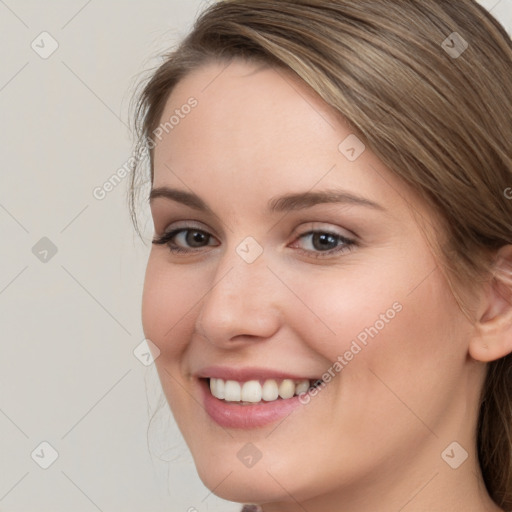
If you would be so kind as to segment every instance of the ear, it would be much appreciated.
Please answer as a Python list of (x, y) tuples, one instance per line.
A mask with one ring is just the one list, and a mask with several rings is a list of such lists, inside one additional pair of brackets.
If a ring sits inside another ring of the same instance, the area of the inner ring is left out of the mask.
[(483, 286), (480, 306), (475, 325), (475, 331), (470, 341), (469, 350), (470, 356), (477, 361), (488, 362), (499, 359), (512, 352), (512, 245), (505, 245), (497, 252), (491, 279)]

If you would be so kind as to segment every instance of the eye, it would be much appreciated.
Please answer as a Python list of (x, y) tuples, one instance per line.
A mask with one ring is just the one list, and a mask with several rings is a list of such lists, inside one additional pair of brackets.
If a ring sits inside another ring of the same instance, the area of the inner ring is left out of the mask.
[[(352, 251), (356, 245), (355, 239), (354, 241), (335, 232), (316, 230), (305, 233), (298, 237), (298, 241), (303, 241), (302, 245), (307, 248), (298, 248), (300, 251), (314, 257), (318, 258), (330, 256), (336, 253)], [(294, 242), (293, 246), (298, 244), (300, 242)]]
[[(332, 256), (336, 254), (351, 251), (357, 245), (356, 241), (337, 233), (324, 230), (312, 230), (301, 235), (289, 246), (310, 257), (319, 258)], [(220, 245), (210, 233), (203, 230), (191, 227), (183, 227), (171, 231), (155, 238), (152, 243), (156, 245), (167, 245), (171, 253), (175, 254), (192, 253), (200, 251), (204, 247)]]
[(163, 234), (163, 235), (154, 239), (152, 243), (156, 245), (167, 245), (172, 253), (187, 253), (194, 252), (194, 249), (200, 249), (207, 246), (214, 246), (219, 244), (209, 242), (215, 240), (212, 235), (202, 230), (194, 228), (180, 228)]

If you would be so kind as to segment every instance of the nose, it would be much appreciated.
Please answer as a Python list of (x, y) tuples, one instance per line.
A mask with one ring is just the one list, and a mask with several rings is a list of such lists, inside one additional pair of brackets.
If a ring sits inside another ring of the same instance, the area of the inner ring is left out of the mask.
[(251, 263), (244, 262), (233, 250), (216, 269), (215, 278), (203, 300), (196, 322), (196, 331), (210, 342), (222, 348), (228, 348), (240, 343), (270, 338), (279, 330), (281, 320), (280, 297), (280, 283), (268, 268), (263, 255)]

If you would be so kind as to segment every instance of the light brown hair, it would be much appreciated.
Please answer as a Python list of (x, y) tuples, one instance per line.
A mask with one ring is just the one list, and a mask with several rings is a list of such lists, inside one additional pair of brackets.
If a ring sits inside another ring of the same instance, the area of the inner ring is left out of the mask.
[[(346, 119), (383, 163), (421, 196), (441, 220), (437, 243), (442, 256), (441, 264), (457, 297), (460, 290), (473, 288), (493, 276), (493, 255), (500, 247), (512, 243), (512, 199), (507, 199), (505, 191), (512, 186), (512, 42), (503, 27), (475, 0), (225, 0), (213, 5), (198, 18), (191, 32), (148, 79), (139, 95), (135, 114), (138, 155), (149, 155), (149, 181), (153, 180), (153, 158), (154, 135), (167, 100), (176, 84), (191, 71), (213, 60), (229, 63), (232, 58), (251, 60), (294, 73)], [(477, 437), (478, 455), (485, 483), (492, 499), (503, 508), (512, 510), (512, 354), (489, 364), (481, 398)], [(143, 159), (139, 158), (133, 168), (129, 199), (132, 218), (139, 234), (136, 211), (137, 190), (144, 181)], [(459, 49), (459, 55), (448, 52), (450, 48)]]

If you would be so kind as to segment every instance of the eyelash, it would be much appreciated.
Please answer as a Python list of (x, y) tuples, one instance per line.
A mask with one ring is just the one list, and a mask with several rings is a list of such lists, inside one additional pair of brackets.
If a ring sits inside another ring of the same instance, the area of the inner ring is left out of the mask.
[[(311, 230), (298, 236), (297, 240), (317, 234), (327, 235), (342, 243), (335, 248), (324, 251), (314, 251), (302, 249), (296, 249), (301, 253), (314, 258), (325, 258), (340, 253), (342, 254), (353, 250), (357, 245), (356, 241), (348, 238), (336, 233), (326, 230)], [(155, 238), (152, 243), (156, 245), (167, 245), (172, 254), (187, 254), (197, 252), (203, 248), (190, 249), (186, 249), (173, 243), (174, 237), (183, 232), (193, 232), (200, 233), (209, 237), (213, 237), (209, 233), (203, 230), (191, 227), (182, 227), (169, 232)]]

